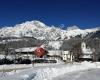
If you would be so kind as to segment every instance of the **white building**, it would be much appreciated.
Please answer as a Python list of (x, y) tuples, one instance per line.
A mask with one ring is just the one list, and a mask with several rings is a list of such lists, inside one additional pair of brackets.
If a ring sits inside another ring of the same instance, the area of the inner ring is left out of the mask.
[(93, 52), (89, 47), (87, 49), (86, 44), (85, 42), (82, 42), (81, 47), (83, 55), (82, 58), (92, 58)]
[(62, 58), (63, 61), (72, 61), (72, 54), (68, 51), (56, 50), (50, 50), (52, 51), (48, 51), (48, 55), (53, 58)]

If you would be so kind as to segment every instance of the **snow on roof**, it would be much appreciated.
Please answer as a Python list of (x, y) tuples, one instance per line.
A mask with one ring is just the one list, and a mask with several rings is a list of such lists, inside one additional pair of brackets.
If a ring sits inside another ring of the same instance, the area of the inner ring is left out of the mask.
[(69, 51), (63, 51), (62, 54), (69, 54)]
[(61, 51), (59, 50), (50, 50), (52, 51), (48, 51), (48, 55), (61, 55)]
[(38, 47), (27, 47), (23, 48), (15, 49), (15, 52), (32, 52)]
[(92, 56), (90, 55), (85, 55), (81, 58), (92, 58)]
[(68, 51), (56, 50), (50, 50), (52, 51), (48, 51), (48, 55), (56, 55), (67, 54), (70, 52)]

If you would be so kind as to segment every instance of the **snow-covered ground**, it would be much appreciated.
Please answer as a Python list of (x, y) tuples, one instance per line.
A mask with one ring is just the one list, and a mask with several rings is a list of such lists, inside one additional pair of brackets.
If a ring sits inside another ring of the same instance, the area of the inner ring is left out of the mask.
[[(93, 62), (95, 63), (89, 62), (82, 62), (80, 63), (76, 63), (60, 64), (53, 64), (44, 66), (32, 67), (27, 69), (19, 70), (8, 72), (1, 72), (0, 75), (0, 80), (66, 80), (66, 78), (70, 76), (71, 77), (69, 74), (70, 73), (74, 74), (74, 73), (78, 74), (77, 76), (74, 75), (75, 77), (72, 77), (75, 79), (68, 79), (70, 80), (77, 80), (77, 78), (78, 75), (78, 77), (83, 74), (84, 70), (87, 72), (87, 76), (88, 74), (88, 72), (87, 71), (96, 69), (100, 68), (100, 63), (98, 62)], [(89, 75), (92, 75), (91, 72)], [(96, 70), (97, 72), (98, 74), (98, 70)], [(98, 80), (100, 79), (96, 79), (94, 80)], [(86, 79), (84, 80), (88, 80), (89, 79)], [(79, 80), (80, 80), (82, 79), (78, 79)], [(76, 77), (76, 79), (74, 78)], [(83, 80), (85, 79), (83, 79), (81, 80)], [(96, 75), (95, 76), (96, 78)]]

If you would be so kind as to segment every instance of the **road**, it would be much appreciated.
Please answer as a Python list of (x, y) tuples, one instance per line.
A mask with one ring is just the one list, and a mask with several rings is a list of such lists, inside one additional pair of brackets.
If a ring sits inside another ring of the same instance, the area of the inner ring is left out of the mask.
[(68, 73), (55, 78), (52, 79), (55, 80), (100, 80), (100, 69), (89, 69), (91, 70), (87, 70), (75, 72)]

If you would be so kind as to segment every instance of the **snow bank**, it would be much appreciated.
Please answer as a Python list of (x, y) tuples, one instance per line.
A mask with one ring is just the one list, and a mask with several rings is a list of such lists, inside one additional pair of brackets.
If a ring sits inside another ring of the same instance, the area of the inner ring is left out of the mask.
[(32, 64), (27, 64), (29, 65), (25, 64), (13, 64), (11, 65), (0, 65), (0, 71), (7, 71), (20, 69), (31, 68), (32, 66)]

